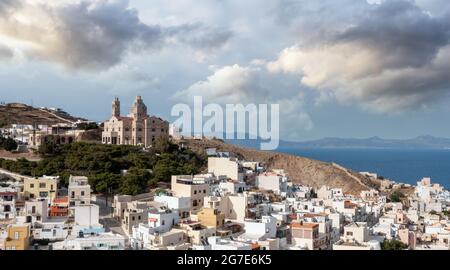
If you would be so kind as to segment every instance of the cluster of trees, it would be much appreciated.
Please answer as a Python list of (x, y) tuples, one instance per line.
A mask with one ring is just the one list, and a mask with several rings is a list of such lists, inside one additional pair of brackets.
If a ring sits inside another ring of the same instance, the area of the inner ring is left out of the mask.
[(38, 162), (33, 162), (23, 159), (15, 161), (0, 160), (0, 166), (5, 169), (26, 175), (34, 176), (51, 175), (59, 175), (66, 186), (70, 174), (88, 176), (92, 189), (97, 193), (117, 194), (115, 193), (134, 195), (145, 192), (151, 187), (155, 187), (159, 181), (169, 182), (172, 174), (194, 174), (199, 173), (206, 163), (206, 158), (186, 149), (181, 149), (166, 138), (160, 138), (150, 150), (143, 150), (139, 147), (120, 145), (107, 145), (79, 142), (70, 144), (60, 145), (50, 142), (43, 144), (38, 151), (43, 158)]
[(12, 151), (17, 149), (18, 145), (16, 141), (14, 139), (10, 138), (6, 138), (0, 135), (0, 149), (3, 149), (7, 151)]
[(389, 198), (391, 202), (401, 202), (402, 198), (404, 198), (405, 197), (403, 193), (399, 191), (395, 191), (391, 193)]
[(408, 245), (398, 240), (392, 239), (390, 240), (385, 240), (382, 244), (381, 248), (383, 249), (381, 250), (403, 250), (409, 247), (408, 246)]
[(99, 128), (98, 124), (94, 122), (89, 122), (91, 123), (83, 123), (77, 124), (77, 128), (83, 130), (90, 130)]

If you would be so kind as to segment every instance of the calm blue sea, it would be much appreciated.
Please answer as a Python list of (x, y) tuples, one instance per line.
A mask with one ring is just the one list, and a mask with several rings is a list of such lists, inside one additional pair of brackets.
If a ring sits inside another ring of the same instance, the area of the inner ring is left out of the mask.
[(334, 162), (343, 166), (359, 172), (364, 171), (373, 172), (397, 182), (414, 184), (423, 177), (431, 177), (432, 181), (444, 185), (447, 189), (450, 188), (450, 150), (395, 150), (391, 149), (387, 150), (347, 149), (284, 149), (278, 149), (277, 151), (310, 158), (327, 162)]

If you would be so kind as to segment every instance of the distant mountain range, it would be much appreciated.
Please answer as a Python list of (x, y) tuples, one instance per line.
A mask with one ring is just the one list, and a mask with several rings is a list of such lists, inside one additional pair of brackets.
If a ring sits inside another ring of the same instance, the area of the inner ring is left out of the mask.
[[(450, 149), (450, 138), (442, 138), (430, 136), (419, 136), (419, 137), (408, 139), (385, 139), (378, 137), (374, 137), (362, 139), (348, 138), (334, 138), (332, 137), (309, 141), (300, 142), (280, 141), (279, 149), (412, 149), (410, 150), (417, 149)], [(262, 140), (226, 140), (230, 143), (241, 146), (253, 148), (258, 148)]]

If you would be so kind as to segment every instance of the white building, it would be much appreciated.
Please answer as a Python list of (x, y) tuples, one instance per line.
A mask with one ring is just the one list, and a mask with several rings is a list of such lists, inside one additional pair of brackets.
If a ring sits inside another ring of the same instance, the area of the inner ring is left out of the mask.
[(246, 183), (244, 182), (233, 180), (228, 180), (219, 183), (219, 187), (223, 194), (224, 193), (230, 193), (232, 194), (241, 193), (246, 190)]
[(89, 234), (85, 234), (81, 233), (77, 235), (71, 235), (67, 237), (64, 241), (54, 243), (52, 246), (54, 250), (125, 250), (125, 239), (123, 236), (109, 232), (110, 233)]
[(317, 192), (317, 198), (319, 199), (328, 200), (326, 199), (340, 198), (344, 196), (343, 191), (341, 188), (331, 188), (327, 186), (322, 186)]
[(277, 230), (277, 219), (271, 216), (264, 216), (259, 220), (246, 220), (244, 223), (245, 233), (238, 238), (246, 241), (251, 240), (256, 241), (265, 240), (271, 238), (275, 238)]
[(17, 196), (18, 193), (17, 193), (16, 189), (9, 187), (3, 188), (5, 187), (0, 187), (0, 220), (5, 219), (7, 219), (6, 220), (15, 218), (16, 214), (16, 209), (15, 205)]
[(75, 224), (83, 228), (95, 228), (102, 227), (102, 226), (99, 222), (99, 209), (98, 205), (93, 204), (90, 204), (86, 205), (82, 205), (76, 206), (74, 207), (75, 211)]
[(169, 231), (174, 226), (179, 223), (179, 217), (178, 210), (172, 210), (165, 207), (161, 207), (159, 208), (150, 208), (148, 211), (148, 224), (149, 228), (153, 228), (155, 232), (162, 233)]
[(232, 180), (243, 181), (243, 174), (242, 169), (237, 159), (232, 157), (208, 157), (208, 172), (213, 174), (218, 177), (222, 176), (226, 176), (227, 178)]
[(273, 172), (269, 173), (265, 173), (261, 174), (256, 177), (256, 185), (259, 189), (266, 190), (270, 190), (277, 194), (281, 194), (282, 193), (287, 192), (287, 187), (288, 179), (286, 175)]
[(88, 181), (88, 178), (83, 176), (73, 176), (71, 175), (69, 179), (69, 184), (68, 188), (69, 200), (70, 206), (76, 206), (81, 205), (90, 204), (91, 200), (91, 188)]
[(155, 196), (154, 201), (161, 203), (164, 205), (169, 209), (175, 209), (178, 211), (180, 218), (186, 218), (188, 217), (190, 213), (190, 209), (191, 199), (190, 197), (179, 197), (173, 196), (161, 195), (156, 197)]
[(66, 239), (68, 235), (68, 229), (64, 222), (66, 222), (63, 218), (62, 220), (49, 220), (45, 222), (41, 223), (38, 224), (40, 225), (34, 227), (32, 231), (34, 239), (38, 240), (59, 241)]
[(214, 250), (252, 250), (252, 246), (251, 243), (247, 243), (233, 240), (226, 239), (222, 239), (218, 237), (209, 237), (207, 242), (211, 245), (211, 249)]
[(48, 216), (48, 200), (46, 199), (37, 199), (39, 200), (31, 201), (26, 201), (25, 204), (25, 214), (27, 218), (27, 222), (35, 223), (36, 222), (44, 222), (47, 220)]

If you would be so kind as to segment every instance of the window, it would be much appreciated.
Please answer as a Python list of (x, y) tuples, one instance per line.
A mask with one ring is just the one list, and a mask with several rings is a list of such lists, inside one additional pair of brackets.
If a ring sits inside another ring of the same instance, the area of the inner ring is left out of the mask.
[(165, 221), (163, 219), (161, 223), (164, 227), (165, 224)]
[(75, 192), (73, 190), (71, 193), (71, 198), (75, 198)]
[(39, 183), (39, 188), (46, 188), (46, 183)]
[(14, 232), (14, 239), (17, 240), (18, 240), (20, 236), (20, 232)]
[(198, 191), (194, 190), (194, 194), (197, 194), (197, 192)]
[(53, 190), (53, 183), (50, 188), (50, 190)]
[(141, 220), (141, 216), (138, 216), (138, 220)]
[(152, 128), (152, 132), (156, 132), (156, 129), (154, 128)]
[(205, 190), (204, 188), (203, 193), (206, 194), (206, 189)]
[(81, 196), (85, 196), (85, 191), (81, 191)]
[(32, 214), (34, 214), (36, 213), (36, 206), (32, 206), (32, 212), (31, 210)]
[(132, 220), (133, 221), (135, 221), (135, 217), (133, 215)]
[(349, 236), (353, 236), (353, 232), (347, 232), (346, 235)]
[(30, 188), (34, 188), (34, 184), (30, 184)]

